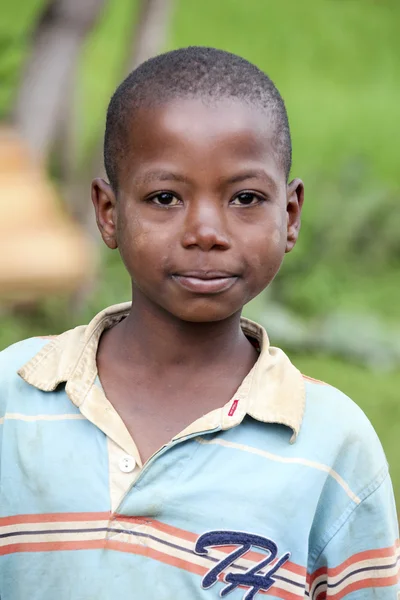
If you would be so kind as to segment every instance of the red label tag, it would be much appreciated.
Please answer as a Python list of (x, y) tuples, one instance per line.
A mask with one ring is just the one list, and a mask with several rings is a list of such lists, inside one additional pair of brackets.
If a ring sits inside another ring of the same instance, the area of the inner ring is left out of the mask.
[(237, 400), (234, 400), (230, 409), (228, 413), (228, 416), (233, 416), (237, 408), (239, 400), (235, 399)]

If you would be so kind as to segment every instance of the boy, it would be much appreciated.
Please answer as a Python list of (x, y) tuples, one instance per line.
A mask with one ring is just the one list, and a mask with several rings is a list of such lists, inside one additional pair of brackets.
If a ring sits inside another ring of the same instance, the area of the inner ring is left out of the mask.
[(1, 393), (0, 595), (2, 600), (212, 599), (218, 596), (249, 600), (265, 596), (289, 600), (331, 598), (396, 600), (399, 596), (397, 523), (386, 459), (373, 429), (361, 411), (344, 395), (327, 385), (302, 377), (281, 350), (271, 348), (263, 328), (240, 317), (243, 305), (271, 283), (283, 259), (298, 239), (304, 186), (298, 178), (288, 183), (291, 160), (291, 143), (285, 107), (279, 93), (265, 74), (238, 56), (210, 48), (188, 48), (161, 55), (140, 66), (119, 86), (109, 105), (105, 138), (105, 162), (109, 183), (97, 178), (91, 188), (100, 233), (109, 248), (118, 248), (132, 281), (133, 303), (107, 308), (86, 327), (78, 327), (51, 340), (31, 339), (9, 348), (1, 356)]

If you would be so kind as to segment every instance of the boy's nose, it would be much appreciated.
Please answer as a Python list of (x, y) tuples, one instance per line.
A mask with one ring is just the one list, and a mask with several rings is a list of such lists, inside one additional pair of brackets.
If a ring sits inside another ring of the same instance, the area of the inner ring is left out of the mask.
[(230, 248), (230, 242), (224, 218), (220, 211), (208, 206), (203, 206), (194, 210), (189, 211), (185, 220), (184, 232), (182, 238), (182, 245), (186, 248), (197, 247), (203, 251), (208, 251), (212, 249), (226, 250)]

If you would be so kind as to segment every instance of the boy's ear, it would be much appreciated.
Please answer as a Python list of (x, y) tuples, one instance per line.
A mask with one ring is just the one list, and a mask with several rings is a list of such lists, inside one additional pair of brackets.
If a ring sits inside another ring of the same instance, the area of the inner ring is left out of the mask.
[(116, 197), (109, 183), (100, 178), (93, 179), (91, 190), (91, 196), (96, 215), (96, 222), (104, 242), (111, 249), (116, 249), (118, 245), (116, 237)]
[(300, 179), (296, 178), (288, 184), (287, 189), (287, 240), (285, 252), (288, 253), (293, 249), (298, 237), (301, 223), (301, 214), (304, 198), (304, 184)]

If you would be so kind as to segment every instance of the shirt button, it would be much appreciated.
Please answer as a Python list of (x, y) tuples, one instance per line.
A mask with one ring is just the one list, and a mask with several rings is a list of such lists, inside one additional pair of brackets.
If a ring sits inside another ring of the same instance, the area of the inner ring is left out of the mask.
[(131, 456), (129, 455), (125, 455), (120, 459), (119, 463), (119, 467), (122, 472), (126, 473), (130, 473), (135, 469), (136, 463), (135, 459)]

